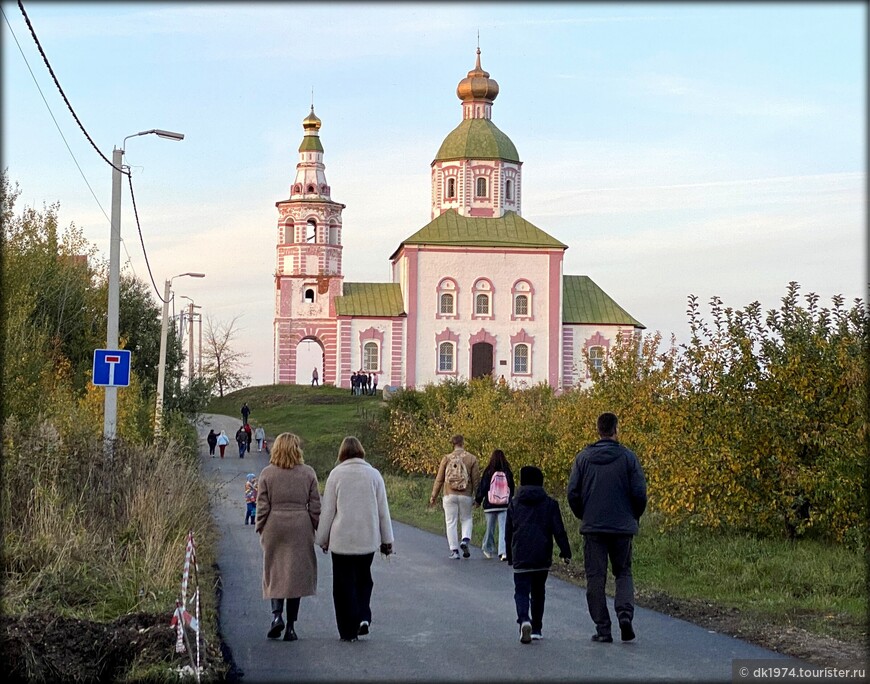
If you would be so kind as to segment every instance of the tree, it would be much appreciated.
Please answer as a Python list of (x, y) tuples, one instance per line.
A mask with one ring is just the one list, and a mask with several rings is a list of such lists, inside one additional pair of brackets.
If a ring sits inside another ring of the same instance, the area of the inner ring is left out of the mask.
[(228, 322), (214, 321), (207, 315), (203, 356), (203, 365), (202, 376), (217, 390), (220, 397), (224, 397), (224, 392), (243, 386), (251, 377), (243, 372), (243, 368), (249, 365), (244, 361), (248, 356), (248, 352), (240, 352), (233, 349), (233, 345), (238, 331), (236, 327), (238, 315)]

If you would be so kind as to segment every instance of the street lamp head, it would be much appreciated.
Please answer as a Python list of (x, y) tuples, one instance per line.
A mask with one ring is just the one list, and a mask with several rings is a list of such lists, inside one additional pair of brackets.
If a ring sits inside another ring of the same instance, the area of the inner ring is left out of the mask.
[(161, 129), (153, 129), (151, 132), (155, 134), (159, 137), (176, 141), (180, 141), (184, 139), (184, 134), (165, 130)]
[(186, 272), (173, 276), (172, 279), (186, 276), (190, 277), (199, 278), (204, 278), (206, 274), (195, 272)]

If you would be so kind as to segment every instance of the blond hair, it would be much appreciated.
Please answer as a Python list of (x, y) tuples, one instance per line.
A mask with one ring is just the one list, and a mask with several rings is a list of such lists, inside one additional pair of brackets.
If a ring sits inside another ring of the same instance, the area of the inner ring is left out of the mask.
[(301, 441), (299, 437), (293, 433), (285, 432), (277, 436), (271, 448), (270, 463), (284, 469), (290, 469), (299, 464), (304, 464), (303, 453), (301, 446)]

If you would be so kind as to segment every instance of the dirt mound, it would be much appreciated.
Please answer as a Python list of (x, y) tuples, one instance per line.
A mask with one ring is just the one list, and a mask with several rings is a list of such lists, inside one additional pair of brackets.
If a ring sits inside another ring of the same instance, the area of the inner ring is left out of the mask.
[(112, 682), (120, 680), (134, 661), (157, 664), (165, 661), (168, 669), (178, 660), (179, 665), (185, 664), (174, 653), (175, 634), (166, 615), (140, 614), (127, 615), (107, 624), (57, 616), (46, 613), (16, 617), (0, 616), (0, 651), (4, 665), (4, 681), (49, 682)]

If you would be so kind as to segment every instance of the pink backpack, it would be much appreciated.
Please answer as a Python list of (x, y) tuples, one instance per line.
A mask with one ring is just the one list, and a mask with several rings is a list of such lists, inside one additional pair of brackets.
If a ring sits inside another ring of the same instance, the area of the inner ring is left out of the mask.
[(488, 502), (493, 505), (500, 506), (506, 506), (510, 498), (510, 491), (506, 474), (502, 471), (495, 471), (492, 476), (488, 493)]

